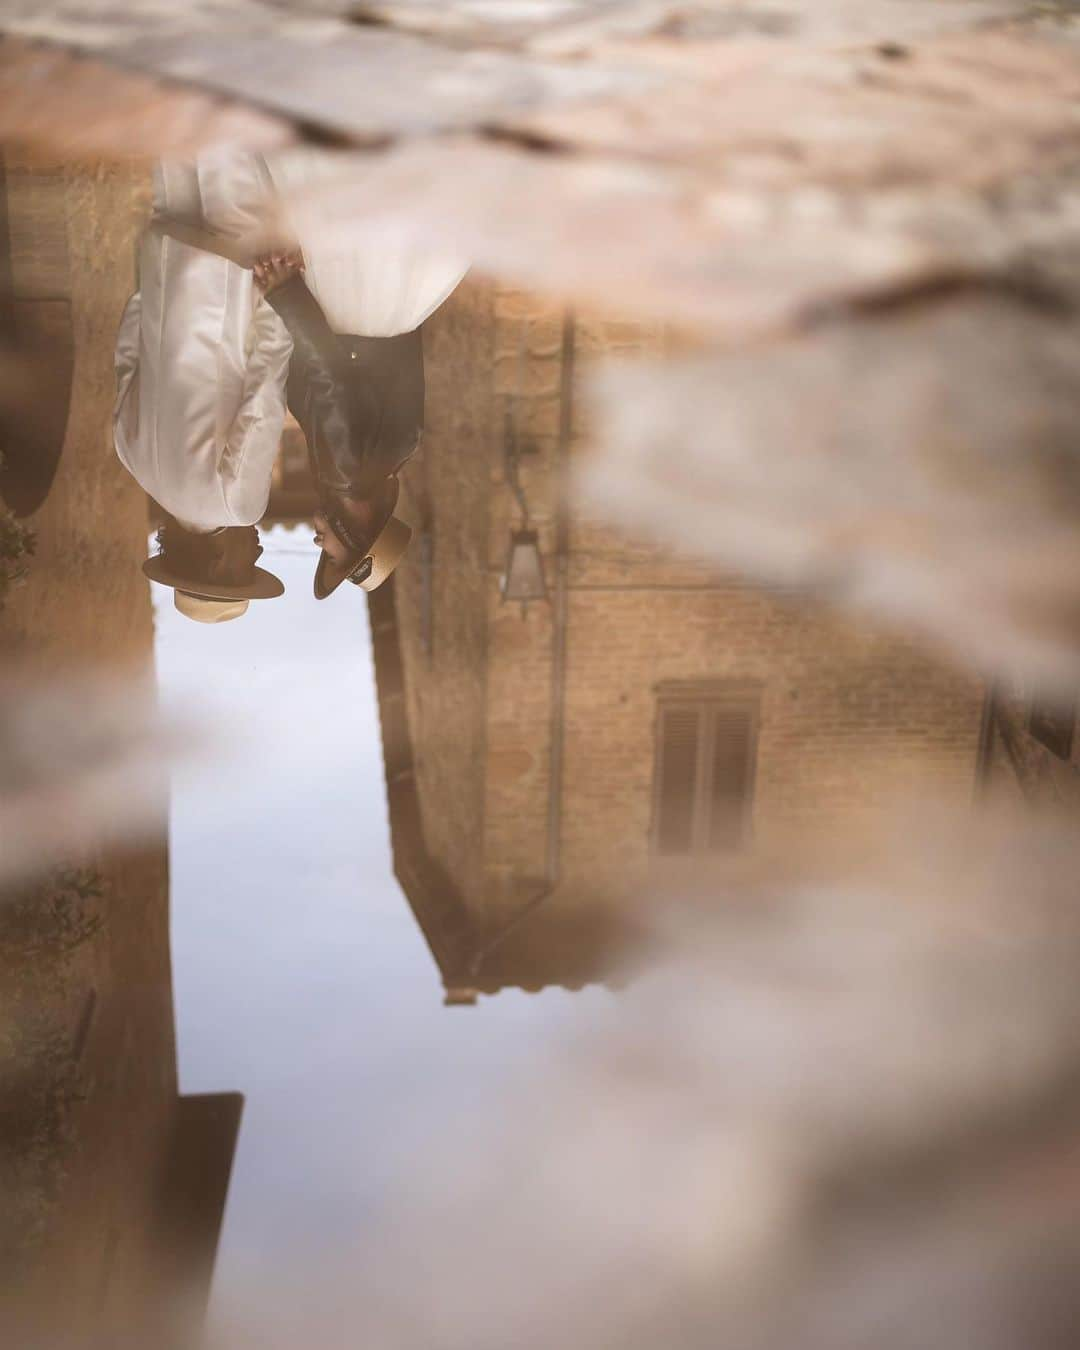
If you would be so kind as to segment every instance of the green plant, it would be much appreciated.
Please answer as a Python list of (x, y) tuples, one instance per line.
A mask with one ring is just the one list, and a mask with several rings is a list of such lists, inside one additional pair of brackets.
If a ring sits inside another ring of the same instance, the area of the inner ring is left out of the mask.
[[(29, 558), (34, 554), (36, 546), (36, 535), (32, 529), (17, 519), (6, 506), (0, 505), (0, 608), (2, 606), (7, 593), (11, 586), (18, 584), (26, 575)], [(0, 452), (0, 467), (3, 463), (3, 456)]]

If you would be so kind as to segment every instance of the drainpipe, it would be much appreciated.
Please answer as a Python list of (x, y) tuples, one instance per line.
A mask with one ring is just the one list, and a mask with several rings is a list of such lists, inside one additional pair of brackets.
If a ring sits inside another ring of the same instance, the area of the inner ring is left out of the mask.
[(986, 792), (991, 771), (997, 719), (997, 683), (992, 679), (987, 682), (984, 695), (975, 769), (975, 801), (981, 800)]
[(475, 954), (471, 963), (471, 973), (478, 973), (484, 961), (558, 886), (561, 875), (561, 832), (566, 680), (569, 541), (569, 454), (572, 431), (575, 340), (575, 321), (572, 311), (564, 314), (562, 333), (560, 387), (560, 418), (555, 467), (554, 549), (555, 557), (555, 577), (552, 616), (551, 699), (549, 742), (549, 781), (547, 835), (543, 886)]
[(549, 793), (545, 879), (548, 893), (558, 885), (561, 873), (561, 843), (563, 764), (565, 717), (569, 546), (569, 451), (572, 432), (575, 329), (573, 313), (564, 314), (561, 352), (560, 419), (555, 475), (555, 536), (556, 574), (553, 613)]

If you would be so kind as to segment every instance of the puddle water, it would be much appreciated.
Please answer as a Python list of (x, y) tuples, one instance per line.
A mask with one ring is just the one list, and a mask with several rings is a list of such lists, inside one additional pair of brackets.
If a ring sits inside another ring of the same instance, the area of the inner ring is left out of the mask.
[[(775, 400), (754, 355), (684, 362), (704, 338), (661, 322), (536, 294), (386, 225), (350, 227), (346, 203), (290, 235), (288, 198), (331, 189), (338, 162), (308, 151), (150, 163), (74, 164), (8, 151), (5, 162), (10, 271), (3, 328), (31, 393), (6, 463), (6, 517), (0, 644), (9, 673), (0, 822), (4, 873), (5, 1312), (18, 1350), (371, 1346), (377, 1350), (648, 1346), (927, 1344), (867, 1329), (908, 1326), (912, 1307), (941, 1307), (952, 1338), (1002, 1348), (1022, 1321), (1004, 1278), (1034, 1240), (1072, 1266), (1068, 1199), (1012, 1215), (1002, 1176), (1027, 1197), (1025, 1130), (1068, 1177), (1076, 1009), (1073, 834), (1054, 813), (1076, 798), (1075, 702), (1064, 688), (988, 679), (962, 653), (992, 650), (974, 581), (948, 561), (949, 599), (934, 591), (933, 550), (900, 512), (919, 495), (901, 483), (893, 514), (859, 506), (872, 471), (817, 482), (835, 442), (800, 423), (807, 369), (777, 358)], [(1011, 629), (1015, 646), (1060, 675), (1051, 623)], [(827, 353), (826, 404), (862, 358), (848, 338)], [(941, 614), (966, 594), (976, 643), (943, 644)], [(63, 698), (34, 702), (63, 673)], [(973, 1201), (950, 1211), (951, 1184)]]
[[(218, 1257), (216, 1288), (225, 1300), (239, 1276), (272, 1285), (281, 1267), (325, 1258), (366, 1232), (390, 1178), (494, 1083), (507, 1080), (515, 1064), (537, 1060), (556, 1032), (605, 1017), (612, 997), (601, 988), (574, 995), (555, 989), (539, 997), (512, 990), (476, 1008), (446, 1009), (441, 981), (421, 930), (393, 873), (372, 653), (366, 608), (353, 605), (347, 613), (313, 604), (309, 589), (315, 551), (308, 534), (277, 528), (264, 535), (265, 559), (288, 588), (279, 606), (227, 631), (194, 628), (167, 603), (157, 603), (155, 654), (164, 699), (210, 698), (222, 723), (257, 726), (257, 739), (207, 781), (178, 786), (171, 799), (170, 832), (173, 979), (181, 1092), (206, 1093), (243, 1087), (243, 1123)], [(328, 680), (324, 660), (332, 652), (343, 673)]]

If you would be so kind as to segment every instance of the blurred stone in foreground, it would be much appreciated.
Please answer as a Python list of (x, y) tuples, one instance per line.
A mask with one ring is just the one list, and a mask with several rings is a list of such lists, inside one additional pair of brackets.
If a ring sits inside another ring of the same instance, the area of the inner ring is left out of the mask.
[(168, 726), (159, 720), (146, 690), (100, 678), (72, 678), (34, 689), (8, 683), (0, 707), (0, 883), (7, 883), (64, 859), (78, 859), (105, 841), (136, 840), (155, 835), (167, 811), (168, 765), (177, 754), (189, 755), (199, 747), (190, 727)]
[(587, 471), (588, 495), (624, 522), (651, 532), (666, 543), (776, 581), (807, 586), (923, 629), (987, 669), (1022, 673), (1041, 683), (1066, 687), (1080, 675), (1080, 463), (1076, 451), (1080, 341), (1071, 310), (1048, 307), (1039, 293), (959, 289), (955, 293), (816, 329), (802, 338), (745, 352), (695, 355), (666, 365), (627, 366), (597, 379), (597, 416), (605, 452)]
[(978, 22), (1015, 16), (1030, 8), (1023, 0), (957, 0), (928, 4), (910, 0), (835, 0), (810, 7), (749, 6), (736, 0), (534, 0), (530, 3), (493, 5), (485, 0), (363, 0), (359, 5), (343, 0), (300, 0), (304, 8), (337, 13), (358, 13), (368, 20), (460, 40), (496, 42), (567, 53), (585, 51), (605, 41), (649, 37), (671, 38), (796, 37), (812, 40), (856, 37), (862, 40), (909, 38)]
[[(219, 134), (254, 144), (274, 130), (261, 111), (245, 129), (242, 103), (273, 113), (277, 129), (348, 146), (409, 151), (410, 158), (369, 154), (344, 162), (339, 202), (330, 190), (311, 210), (355, 229), (390, 215), (460, 244), (483, 267), (519, 282), (650, 315), (699, 323), (734, 337), (801, 320), (814, 305), (964, 275), (991, 275), (1023, 253), (1034, 235), (1059, 240), (1075, 237), (1080, 126), (1080, 55), (1067, 9), (1005, 0), (966, 4), (833, 1), (806, 13), (729, 3), (592, 3), (515, 6), (302, 3), (274, 5), (247, 0), (175, 11), (141, 0), (113, 12), (82, 4), (7, 0), (0, 21), (8, 32), (62, 44), (118, 66), (118, 92), (136, 71), (178, 91), (200, 88), (224, 121)], [(67, 136), (67, 124), (96, 124), (76, 79), (47, 73), (12, 84), (12, 107), (32, 94), (40, 111), (38, 137)], [(160, 123), (150, 100), (140, 118), (115, 123), (116, 150), (156, 147), (170, 153), (211, 130), (175, 125), (163, 93)]]
[(596, 63), (559, 62), (487, 49), (457, 50), (404, 33), (308, 12), (305, 6), (249, 0), (164, 7), (152, 0), (134, 0), (111, 10), (92, 5), (7, 0), (0, 15), (0, 29), (21, 37), (52, 42), (160, 80), (202, 89), (206, 94), (265, 108), (311, 132), (318, 129), (355, 143), (379, 143), (389, 138), (496, 125), (511, 111), (598, 98), (612, 92), (643, 92), (652, 83), (647, 72)]
[(996, 278), (1040, 247), (1074, 241), (1080, 216), (1076, 166), (1080, 145), (1080, 57), (1075, 49), (989, 31), (930, 42), (900, 62), (874, 49), (805, 50), (792, 43), (678, 43), (619, 50), (653, 78), (655, 86), (574, 102), (544, 100), (500, 111), (496, 137), (461, 134), (433, 145), (414, 138), (384, 155), (341, 157), (338, 178), (293, 207), (300, 230), (320, 229), (343, 237), (386, 226), (431, 247), (450, 242), (493, 274), (585, 303), (700, 326), (733, 341), (804, 323), (820, 307), (970, 278)]
[(222, 1323), (221, 1346), (309, 1344), (332, 1350), (362, 1341), (392, 1350), (456, 1350), (566, 1343), (581, 1347), (808, 1347), (812, 1350), (976, 1344), (988, 1350), (1068, 1346), (1078, 1329), (1077, 1167), (1080, 925), (1075, 905), (1076, 845), (1070, 834), (918, 815), (900, 822), (894, 838), (827, 850), (809, 845), (784, 857), (659, 883), (675, 903), (660, 911), (650, 898), (656, 945), (615, 1017), (569, 1031), (561, 1046), (507, 1084), (480, 1086), (467, 1118), (441, 1122), (430, 1152), (411, 1157), (368, 1243), (329, 1265), (294, 1272), (305, 1293), (296, 1322), (284, 1317), (262, 1326), (256, 1309), (234, 1309)]
[(150, 76), (123, 70), (55, 48), (41, 47), (9, 38), (0, 43), (0, 139), (6, 142), (45, 147), (69, 155), (107, 153), (116, 156), (191, 156), (209, 145), (238, 141), (257, 149), (287, 143), (293, 136), (287, 125), (266, 112), (246, 107), (224, 97), (162, 82)]

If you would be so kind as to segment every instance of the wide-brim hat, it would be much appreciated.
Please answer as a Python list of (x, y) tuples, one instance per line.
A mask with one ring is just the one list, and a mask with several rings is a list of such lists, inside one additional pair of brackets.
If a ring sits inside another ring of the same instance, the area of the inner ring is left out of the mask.
[(226, 601), (271, 599), (281, 596), (285, 590), (284, 585), (277, 576), (255, 565), (251, 580), (242, 584), (211, 582), (182, 575), (171, 566), (165, 555), (157, 554), (146, 559), (142, 566), (143, 573), (151, 580), (198, 598), (209, 600)]
[(178, 612), (191, 620), (206, 624), (216, 624), (231, 621), (242, 617), (247, 611), (250, 603), (247, 599), (235, 600), (214, 600), (202, 598), (178, 589), (174, 593), (174, 605)]
[(325, 599), (348, 577), (366, 591), (374, 591), (389, 578), (406, 552), (412, 535), (412, 529), (399, 517), (391, 515), (365, 554), (354, 554), (343, 563), (336, 562), (324, 550), (320, 555), (314, 577), (314, 594), (317, 599)]

